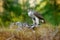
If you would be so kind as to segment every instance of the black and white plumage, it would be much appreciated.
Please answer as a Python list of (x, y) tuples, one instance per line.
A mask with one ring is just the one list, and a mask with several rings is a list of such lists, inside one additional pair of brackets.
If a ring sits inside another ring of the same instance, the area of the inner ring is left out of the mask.
[(29, 15), (32, 19), (33, 23), (32, 29), (34, 26), (38, 26), (40, 23), (39, 22), (45, 23), (45, 21), (42, 15), (37, 12), (36, 12), (32, 10), (28, 10), (28, 17)]
[(15, 26), (17, 26), (18, 29), (23, 29), (23, 27), (31, 28), (30, 27), (30, 26), (27, 22), (21, 23), (23, 22), (14, 22), (12, 23), (11, 23), (9, 27), (10, 27), (10, 29), (14, 27)]

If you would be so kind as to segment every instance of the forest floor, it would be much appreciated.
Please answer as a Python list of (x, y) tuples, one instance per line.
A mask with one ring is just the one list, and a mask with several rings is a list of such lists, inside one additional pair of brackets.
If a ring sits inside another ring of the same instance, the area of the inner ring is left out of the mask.
[(8, 28), (0, 28), (0, 40), (60, 40), (60, 26), (59, 26), (56, 28), (53, 26), (49, 24), (43, 24), (39, 27), (37, 27), (33, 29), (30, 29), (25, 27), (22, 29), (21, 30), (16, 28), (10, 28), (12, 29)]

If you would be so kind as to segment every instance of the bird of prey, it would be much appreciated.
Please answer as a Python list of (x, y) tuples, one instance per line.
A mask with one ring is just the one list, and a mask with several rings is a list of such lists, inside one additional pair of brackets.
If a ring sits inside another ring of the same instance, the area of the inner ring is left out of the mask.
[(28, 16), (30, 16), (32, 18), (33, 24), (32, 28), (36, 26), (37, 27), (40, 23), (39, 22), (45, 23), (45, 21), (42, 15), (39, 13), (33, 10), (28, 10)]

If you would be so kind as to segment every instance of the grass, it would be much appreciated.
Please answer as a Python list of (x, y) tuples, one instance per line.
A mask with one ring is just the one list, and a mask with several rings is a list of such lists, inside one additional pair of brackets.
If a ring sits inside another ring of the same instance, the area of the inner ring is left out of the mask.
[(10, 29), (11, 28), (0, 28), (0, 40), (60, 40), (60, 24), (55, 30), (55, 27), (49, 24), (43, 24), (40, 26), (33, 29), (35, 30), (31, 29), (25, 27), (22, 29), (17, 30), (17, 27), (15, 26)]

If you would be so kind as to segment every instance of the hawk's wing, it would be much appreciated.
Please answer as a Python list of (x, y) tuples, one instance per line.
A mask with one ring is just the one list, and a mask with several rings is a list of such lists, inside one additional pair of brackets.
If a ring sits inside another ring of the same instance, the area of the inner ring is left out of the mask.
[(34, 12), (34, 15), (40, 19), (42, 19), (40, 20), (44, 19), (42, 15), (37, 12)]
[(42, 15), (37, 12), (34, 12), (34, 15), (39, 18), (39, 19), (44, 21), (45, 24), (45, 21)]

